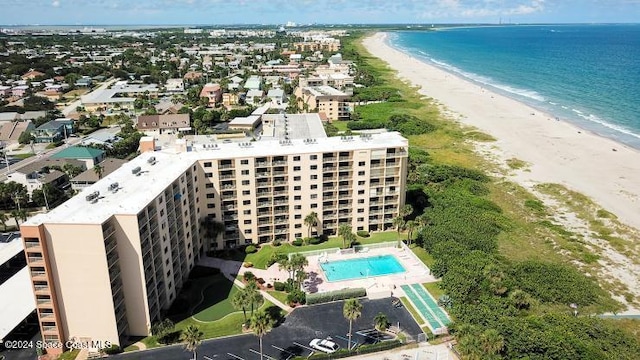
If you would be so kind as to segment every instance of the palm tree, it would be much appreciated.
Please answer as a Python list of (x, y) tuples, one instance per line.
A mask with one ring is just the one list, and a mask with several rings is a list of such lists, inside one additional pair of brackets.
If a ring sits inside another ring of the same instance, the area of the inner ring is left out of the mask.
[(347, 248), (347, 240), (351, 240), (352, 230), (351, 226), (347, 224), (342, 224), (341, 226), (340, 224), (338, 231), (338, 235), (342, 237), (343, 241), (343, 248)]
[(453, 304), (453, 302), (450, 296), (445, 294), (441, 295), (438, 300), (438, 305), (445, 308), (451, 308)]
[(398, 216), (394, 218), (392, 224), (396, 229), (398, 234), (397, 236), (398, 240), (398, 247), (402, 246), (401, 245), (401, 241), (400, 232), (403, 227), (404, 227), (405, 223), (405, 222), (402, 216)]
[(11, 214), (11, 217), (13, 217), (16, 223), (16, 227), (18, 230), (19, 226), (19, 221), (22, 217), (22, 210), (12, 210), (10, 214)]
[(343, 314), (346, 319), (349, 320), (349, 331), (348, 335), (349, 341), (348, 349), (351, 350), (352, 346), (351, 337), (352, 339), (352, 326), (353, 320), (355, 320), (361, 316), (362, 308), (362, 304), (356, 299), (349, 299), (345, 301), (343, 308)]
[(467, 335), (460, 338), (457, 347), (459, 351), (463, 356), (463, 359), (468, 360), (482, 360), (484, 357), (484, 353), (482, 350), (482, 344), (479, 336), (471, 335)]
[(247, 302), (250, 306), (251, 312), (251, 316), (255, 315), (254, 314), (254, 310), (260, 307), (264, 303), (264, 299), (258, 290), (258, 287), (255, 281), (250, 281), (247, 285), (243, 291), (244, 291), (247, 298)]
[(192, 351), (194, 356), (192, 360), (196, 360), (196, 349), (200, 344), (202, 340), (204, 334), (197, 326), (193, 325), (189, 325), (184, 331), (184, 338), (185, 344), (184, 346), (187, 351)]
[(304, 272), (304, 268), (309, 264), (307, 258), (303, 255), (298, 253), (294, 253), (289, 260), (291, 268), (296, 278), (298, 284), (307, 276)]
[(95, 174), (98, 176), (98, 179), (101, 179), (103, 174), (104, 169), (101, 165), (97, 164), (98, 165), (95, 165), (93, 169)]
[(308, 237), (311, 237), (311, 229), (318, 224), (318, 214), (315, 212), (310, 212), (304, 219), (304, 224), (308, 226)]
[(244, 319), (245, 324), (247, 321), (246, 309), (250, 306), (249, 300), (247, 296), (247, 292), (246, 292), (242, 290), (237, 292), (236, 292), (231, 301), (232, 306), (236, 309), (243, 311)]
[(7, 226), (6, 222), (9, 220), (9, 216), (5, 213), (4, 212), (0, 213), (0, 223), (1, 223), (3, 227), (3, 231), (6, 231)]
[(381, 332), (385, 331), (388, 327), (389, 326), (389, 322), (387, 317), (384, 313), (380, 312), (374, 317), (374, 328), (379, 331)]
[(279, 270), (285, 270), (288, 274), (288, 278), (291, 279), (293, 278), (293, 267), (291, 262), (289, 258), (287, 257), (286, 257), (278, 261), (278, 266)]
[(406, 227), (408, 235), (408, 245), (411, 245), (411, 242), (413, 231), (416, 229), (417, 225), (416, 221), (412, 220), (410, 220), (406, 222)]
[(493, 329), (486, 329), (481, 336), (481, 347), (483, 351), (486, 355), (495, 355), (499, 353), (503, 349), (504, 345), (504, 339), (497, 330)]
[(486, 277), (489, 282), (489, 286), (492, 292), (496, 295), (503, 295), (507, 292), (508, 288), (504, 285), (504, 281), (505, 275), (500, 268), (493, 264), (490, 264), (483, 269), (484, 276)]
[(254, 314), (251, 319), (251, 329), (255, 335), (259, 337), (260, 354), (260, 359), (263, 360), (263, 344), (262, 340), (264, 335), (269, 332), (272, 328), (272, 321), (268, 314), (263, 311), (259, 311)]
[(400, 216), (404, 218), (412, 214), (414, 209), (413, 209), (412, 205), (408, 204), (405, 204), (400, 210)]

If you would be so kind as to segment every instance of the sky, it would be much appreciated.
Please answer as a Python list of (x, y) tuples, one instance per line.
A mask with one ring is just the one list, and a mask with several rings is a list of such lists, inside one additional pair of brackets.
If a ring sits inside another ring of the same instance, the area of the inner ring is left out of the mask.
[(301, 24), (419, 23), (423, 24), (442, 23), (496, 23), (501, 22), (522, 23), (583, 23), (640, 22), (640, 0), (0, 0), (0, 25), (122, 25), (126, 24), (163, 25), (201, 24), (208, 25), (233, 24), (284, 24), (289, 21)]

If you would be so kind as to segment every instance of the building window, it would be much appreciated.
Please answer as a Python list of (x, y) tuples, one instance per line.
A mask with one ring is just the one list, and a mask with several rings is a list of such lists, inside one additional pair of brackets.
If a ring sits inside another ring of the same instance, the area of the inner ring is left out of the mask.
[(248, 165), (249, 163), (249, 161), (245, 159), (246, 160), (241, 160), (241, 165)]
[(310, 170), (317, 170), (318, 166), (316, 165), (311, 165), (310, 168)]
[(316, 175), (311, 175), (310, 178), (312, 180), (317, 180), (318, 178), (318, 176)]
[(366, 162), (362, 161), (358, 163), (359, 167), (360, 165), (361, 167), (366, 165)]
[(250, 171), (248, 170), (241, 170), (241, 175), (245, 175), (245, 176), (249, 175)]
[(205, 178), (209, 178), (213, 177), (213, 173), (205, 173)]
[(206, 194), (206, 198), (211, 199), (215, 198), (215, 193), (208, 193), (210, 194)]
[(208, 168), (212, 167), (212, 163), (210, 162), (205, 162), (204, 165), (205, 168)]
[(362, 195), (365, 194), (365, 190), (358, 190), (358, 195)]
[(205, 188), (213, 188), (214, 186), (214, 184), (212, 183), (206, 183), (205, 186)]
[(293, 161), (300, 161), (301, 157), (299, 156), (294, 156), (293, 159)]
[(242, 183), (240, 183), (244, 186), (246, 186), (250, 185), (250, 180), (242, 180)]
[(296, 233), (295, 236), (297, 238), (301, 238), (302, 237), (302, 233)]
[(363, 199), (358, 199), (358, 204), (364, 204), (365, 200)]
[(362, 217), (360, 217), (356, 219), (358, 220), (356, 221), (360, 222), (364, 222), (364, 218)]
[(311, 187), (312, 191), (313, 189), (317, 189), (318, 187), (318, 185), (316, 184), (315, 184), (311, 185)]
[(296, 171), (300, 171), (301, 169), (301, 167), (299, 166), (294, 166), (293, 170)]
[(243, 203), (243, 205), (249, 205), (251, 204), (251, 200), (244, 200)]
[(251, 210), (243, 210), (243, 214), (246, 215), (251, 215)]
[(252, 229), (245, 229), (244, 232), (244, 234), (252, 234)]
[(358, 171), (358, 176), (364, 176), (365, 175), (365, 171)]
[(310, 155), (310, 160), (317, 160), (317, 155)]
[(318, 207), (318, 204), (317, 203), (313, 203), (312, 205), (311, 203), (311, 208), (313, 209)]
[(302, 224), (295, 224), (295, 228), (298, 229), (302, 227)]
[(301, 179), (301, 177), (299, 176), (295, 176), (294, 179), (294, 181), (300, 181)]
[(293, 217), (296, 219), (301, 219), (302, 217), (302, 215), (301, 214), (297, 214)]
[(252, 223), (251, 220), (244, 220), (244, 224), (246, 225), (250, 225)]
[(296, 195), (295, 197), (294, 195), (294, 200), (298, 201), (301, 200), (301, 196), (300, 195)]
[(300, 191), (301, 190), (301, 186), (294, 186), (294, 190), (296, 191)]
[(316, 194), (311, 194), (310, 197), (312, 199), (317, 199), (318, 195)]
[(250, 195), (250, 190), (243, 190), (242, 193), (242, 195)]
[(215, 208), (215, 204), (211, 203), (208, 203), (207, 206), (207, 208), (211, 209)]
[(364, 186), (366, 182), (367, 181), (361, 180), (359, 182), (358, 180), (358, 185), (360, 186)]
[(358, 210), (357, 208), (357, 213), (364, 213), (364, 209), (363, 208), (359, 208)]
[(302, 206), (301, 208), (301, 205), (295, 205), (294, 208), (294, 210), (301, 210)]

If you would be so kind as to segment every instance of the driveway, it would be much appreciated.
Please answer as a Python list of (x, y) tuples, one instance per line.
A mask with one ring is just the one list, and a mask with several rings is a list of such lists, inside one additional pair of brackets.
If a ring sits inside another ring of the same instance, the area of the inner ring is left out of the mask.
[[(347, 347), (348, 341), (347, 334), (349, 325), (342, 312), (344, 301), (312, 306), (297, 309), (287, 316), (284, 322), (263, 337), (263, 348), (266, 360), (285, 360), (297, 355), (308, 356), (312, 350), (308, 348), (309, 342), (315, 338), (325, 338), (330, 337), (343, 348)], [(386, 314), (391, 324), (397, 326), (407, 333), (415, 336), (422, 331), (404, 307), (396, 308), (392, 305), (390, 298), (375, 300), (362, 299), (363, 308), (361, 317), (353, 323), (354, 336), (352, 341), (360, 343), (370, 342), (371, 340), (355, 333), (361, 330), (371, 329), (374, 317), (380, 312)], [(197, 360), (260, 360), (258, 338), (251, 334), (230, 337), (205, 341), (199, 346)], [(123, 354), (112, 357), (116, 359), (137, 360), (169, 360), (192, 359), (192, 353), (186, 352), (180, 344), (168, 347)]]

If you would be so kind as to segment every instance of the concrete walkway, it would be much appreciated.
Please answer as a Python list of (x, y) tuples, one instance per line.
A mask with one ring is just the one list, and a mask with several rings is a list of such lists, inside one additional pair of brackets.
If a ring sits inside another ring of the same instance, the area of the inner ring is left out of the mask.
[(349, 357), (349, 359), (368, 360), (457, 360), (459, 359), (451, 350), (448, 343), (433, 345), (425, 342), (418, 345), (418, 347), (409, 349), (395, 349), (368, 354)]
[[(277, 270), (277, 265), (274, 265), (267, 270), (252, 268), (247, 268), (243, 267), (241, 262), (210, 257), (204, 257), (199, 261), (198, 265), (220, 269), (222, 274), (240, 288), (244, 288), (245, 284), (237, 279), (234, 274), (242, 275), (246, 272), (251, 272), (258, 278), (263, 278), (268, 283), (273, 285), (273, 281), (279, 281), (287, 276), (286, 272)], [(264, 290), (259, 290), (263, 297), (282, 309), (289, 313), (294, 309), (283, 303)]]

